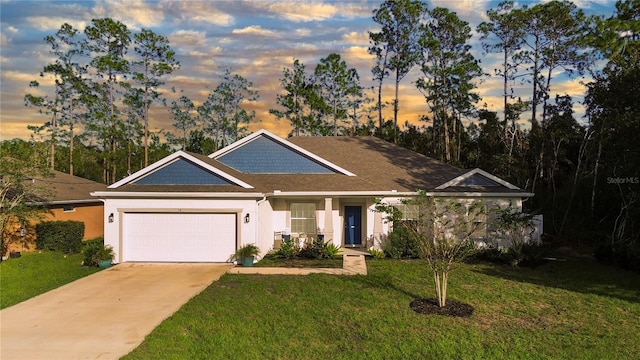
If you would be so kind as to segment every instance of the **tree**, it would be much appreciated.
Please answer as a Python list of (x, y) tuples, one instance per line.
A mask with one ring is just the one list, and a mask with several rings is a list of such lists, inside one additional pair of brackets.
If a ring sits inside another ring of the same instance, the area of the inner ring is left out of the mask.
[[(25, 106), (28, 106), (38, 108), (39, 113), (50, 116), (51, 120), (45, 123), (41, 126), (37, 126), (29, 125), (28, 128), (41, 136), (43, 131), (49, 131), (48, 141), (50, 146), (49, 157), (49, 166), (52, 171), (55, 165), (55, 150), (58, 140), (58, 119), (60, 111), (60, 102), (58, 90), (58, 85), (56, 80), (55, 93), (55, 97), (53, 100), (46, 96), (37, 96), (30, 94), (26, 94), (24, 98)], [(36, 81), (31, 81), (29, 85), (31, 89), (39, 87), (39, 83)]]
[(160, 79), (166, 75), (170, 74), (180, 66), (179, 62), (175, 59), (175, 53), (171, 48), (169, 44), (169, 40), (164, 36), (156, 34), (151, 30), (143, 28), (140, 33), (136, 33), (133, 38), (134, 46), (134, 50), (140, 59), (131, 63), (134, 69), (133, 76), (133, 80), (139, 84), (142, 91), (142, 115), (144, 126), (144, 167), (148, 166), (149, 160), (149, 109), (152, 104), (160, 99), (159, 87), (165, 83)]
[(308, 127), (309, 119), (307, 107), (307, 102), (308, 94), (312, 86), (313, 80), (306, 73), (304, 64), (299, 61), (299, 59), (294, 59), (293, 65), (292, 69), (285, 68), (283, 71), (283, 76), (280, 80), (282, 86), (285, 92), (277, 95), (277, 103), (285, 110), (271, 109), (268, 111), (279, 119), (287, 119), (293, 128), (292, 132), (296, 137), (302, 134)]
[(318, 98), (322, 100), (325, 116), (329, 118), (325, 122), (325, 126), (330, 129), (333, 136), (337, 136), (339, 132), (340, 122), (347, 120), (349, 109), (358, 106), (358, 101), (362, 96), (362, 88), (359, 84), (359, 76), (354, 68), (348, 69), (345, 61), (341, 59), (339, 54), (332, 53), (325, 58), (321, 59), (315, 70), (315, 88), (318, 93)]
[[(596, 73), (594, 81), (588, 84), (588, 90), (585, 99), (593, 133), (593, 143), (597, 145), (590, 152), (589, 156), (593, 174), (590, 209), (594, 223), (603, 224), (608, 234), (598, 241), (600, 246), (607, 248), (616, 256), (640, 253), (640, 234), (637, 214), (640, 213), (640, 196), (638, 175), (640, 167), (640, 149), (637, 144), (637, 131), (640, 127), (640, 102), (636, 99), (640, 89), (640, 29), (636, 26), (640, 20), (640, 2), (636, 1), (616, 3), (617, 15), (606, 20), (600, 20), (598, 24), (607, 38), (613, 41), (607, 44), (596, 42), (600, 46), (599, 51), (609, 60), (602, 72)], [(629, 31), (617, 33), (622, 29)]]
[(470, 114), (479, 98), (477, 94), (471, 91), (476, 87), (472, 79), (482, 74), (480, 67), (470, 51), (471, 47), (467, 42), (471, 35), (471, 29), (467, 22), (460, 20), (457, 15), (444, 8), (436, 8), (430, 11), (431, 19), (422, 26), (422, 36), (419, 42), (423, 53), (422, 58), (421, 70), (424, 77), (420, 78), (416, 83), (417, 88), (423, 93), (432, 113), (435, 131), (437, 127), (442, 130), (442, 138), (444, 142), (444, 160), (450, 163), (453, 159), (460, 162), (460, 151), (454, 152), (451, 142), (451, 130), (456, 131), (459, 135), (462, 129), (461, 116)]
[(87, 48), (93, 57), (90, 64), (96, 72), (96, 77), (105, 78), (104, 82), (95, 85), (93, 89), (99, 101), (92, 103), (93, 118), (98, 121), (93, 123), (93, 127), (105, 142), (104, 147), (105, 155), (103, 163), (104, 167), (104, 183), (115, 182), (117, 178), (117, 165), (116, 161), (119, 140), (122, 136), (122, 126), (119, 122), (116, 100), (116, 87), (121, 79), (129, 73), (131, 63), (124, 57), (131, 40), (130, 32), (124, 24), (110, 18), (92, 19), (92, 25), (85, 28), (85, 34), (87, 38)]
[(253, 89), (253, 83), (238, 74), (233, 74), (227, 68), (221, 77), (221, 81), (210, 93), (206, 101), (198, 109), (201, 118), (206, 130), (221, 146), (225, 146), (241, 138), (247, 130), (247, 125), (255, 120), (255, 111), (248, 111), (243, 107), (247, 102), (256, 101), (259, 97), (257, 90)]
[(536, 5), (531, 8), (525, 7), (514, 12), (516, 22), (524, 26), (525, 32), (522, 44), (523, 51), (516, 53), (514, 58), (529, 66), (528, 73), (532, 87), (532, 128), (538, 126), (537, 112), (538, 106), (542, 106), (543, 110), (542, 122), (546, 119), (544, 108), (550, 96), (550, 86), (556, 70), (561, 69), (566, 75), (571, 76), (585, 68), (588, 55), (584, 50), (585, 44), (582, 39), (585, 35), (585, 18), (583, 12), (570, 2), (554, 0), (550, 2)]
[(175, 121), (173, 125), (180, 133), (182, 137), (181, 146), (182, 144), (182, 150), (186, 150), (188, 143), (188, 135), (194, 132), (192, 130), (196, 125), (196, 118), (192, 115), (195, 111), (195, 105), (189, 98), (183, 95), (177, 101), (173, 101), (171, 107), (171, 115)]
[[(422, 58), (418, 41), (421, 35), (421, 23), (427, 11), (427, 5), (417, 0), (386, 0), (374, 11), (373, 20), (383, 28), (377, 33), (369, 32), (370, 41), (372, 45), (369, 49), (369, 53), (376, 55), (377, 62), (373, 72), (379, 84), (378, 89), (378, 100), (379, 124), (382, 128), (381, 95), (383, 78), (387, 75), (386, 69), (394, 73), (395, 89), (393, 104), (393, 121), (394, 129), (398, 126), (399, 92), (399, 85), (401, 81)], [(397, 142), (397, 133), (394, 133), (394, 142)]]
[(448, 278), (455, 265), (471, 254), (475, 248), (472, 238), (483, 224), (486, 216), (485, 205), (478, 201), (464, 203), (450, 199), (446, 200), (429, 196), (423, 191), (419, 191), (418, 196), (406, 200), (403, 205), (415, 215), (408, 221), (403, 221), (407, 216), (395, 206), (378, 201), (376, 206), (377, 210), (386, 213), (395, 226), (401, 226), (420, 247), (421, 258), (425, 260), (432, 271), (437, 299), (440, 307), (446, 306)]
[(48, 194), (46, 190), (26, 181), (29, 176), (33, 176), (37, 174), (48, 174), (46, 167), (40, 169), (36, 166), (30, 165), (30, 162), (25, 162), (3, 155), (0, 162), (0, 257), (4, 256), (15, 231), (15, 226), (22, 228), (26, 227), (29, 221), (37, 219), (47, 211), (41, 206), (46, 200)]
[[(512, 93), (512, 89), (509, 89), (509, 83), (515, 79), (519, 64), (516, 60), (515, 54), (521, 49), (524, 33), (524, 28), (512, 11), (514, 8), (514, 1), (504, 1), (499, 4), (497, 9), (490, 9), (486, 13), (490, 21), (481, 23), (477, 29), (481, 35), (482, 45), (485, 53), (502, 53), (502, 63), (500, 69), (495, 69), (495, 74), (503, 77), (503, 119), (504, 139), (507, 140), (508, 122), (508, 109), (509, 99), (513, 98)], [(512, 119), (511, 125), (512, 131), (515, 129), (515, 119)]]

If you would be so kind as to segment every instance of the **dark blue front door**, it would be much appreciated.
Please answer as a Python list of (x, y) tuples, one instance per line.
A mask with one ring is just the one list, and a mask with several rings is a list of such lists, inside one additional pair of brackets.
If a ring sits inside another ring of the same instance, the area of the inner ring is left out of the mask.
[(362, 239), (361, 227), (362, 221), (361, 216), (362, 206), (345, 206), (345, 246), (357, 246), (361, 245)]

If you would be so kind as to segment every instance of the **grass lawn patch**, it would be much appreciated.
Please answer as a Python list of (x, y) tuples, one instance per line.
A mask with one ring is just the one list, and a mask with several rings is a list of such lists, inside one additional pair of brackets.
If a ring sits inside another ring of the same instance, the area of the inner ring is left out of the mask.
[(413, 260), (367, 260), (368, 276), (339, 276), (315, 274), (306, 276), (224, 275), (160, 325), (125, 359), (246, 358), (279, 359), (540, 359), (556, 358), (579, 359), (623, 359), (640, 358), (640, 293), (640, 278), (635, 274), (582, 259), (570, 259), (565, 262), (551, 262), (534, 269), (522, 269), (483, 263), (463, 264), (453, 272), (449, 282), (449, 299), (474, 306), (473, 316), (455, 317), (416, 313), (409, 305), (414, 299), (435, 298), (432, 275), (424, 262)]
[(25, 253), (19, 258), (14, 258), (0, 262), (0, 308), (5, 308), (88, 275), (100, 270), (96, 267), (89, 267), (81, 266), (83, 255), (79, 254), (65, 255), (59, 252), (42, 251), (44, 252), (31, 252)]
[(334, 259), (308, 259), (300, 258), (286, 259), (269, 257), (265, 257), (255, 264), (256, 267), (279, 267), (302, 268), (343, 268), (343, 261), (342, 257)]

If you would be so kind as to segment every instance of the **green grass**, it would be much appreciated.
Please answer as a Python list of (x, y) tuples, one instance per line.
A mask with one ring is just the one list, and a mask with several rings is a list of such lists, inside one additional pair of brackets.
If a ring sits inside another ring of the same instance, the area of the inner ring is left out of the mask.
[(303, 259), (299, 258), (289, 259), (280, 259), (267, 256), (263, 258), (253, 266), (260, 267), (280, 267), (303, 268), (343, 268), (343, 261), (342, 257), (331, 259)]
[(98, 268), (80, 266), (83, 260), (82, 254), (65, 255), (59, 252), (35, 252), (25, 253), (19, 258), (14, 258), (0, 262), (0, 308), (5, 308), (90, 274), (97, 272)]
[(449, 284), (449, 298), (470, 304), (476, 309), (471, 318), (455, 318), (414, 313), (408, 306), (413, 299), (434, 296), (431, 274), (421, 261), (379, 260), (368, 261), (369, 276), (335, 276), (319, 274), (304, 276), (225, 275), (156, 328), (126, 359), (224, 359), (247, 358), (282, 359), (459, 359), (623, 359), (640, 358), (640, 276), (601, 265), (589, 260), (571, 259), (565, 262), (552, 262), (535, 269), (519, 269), (482, 263), (464, 264), (452, 274)]

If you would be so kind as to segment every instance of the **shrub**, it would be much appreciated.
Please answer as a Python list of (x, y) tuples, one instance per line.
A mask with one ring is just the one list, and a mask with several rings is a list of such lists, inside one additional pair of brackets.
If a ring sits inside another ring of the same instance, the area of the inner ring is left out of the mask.
[(337, 246), (332, 243), (325, 243), (324, 250), (323, 252), (326, 258), (333, 258), (338, 257), (340, 250), (340, 246)]
[(389, 233), (387, 237), (383, 239), (381, 246), (384, 253), (388, 256), (395, 259), (404, 258), (420, 258), (420, 253), (419, 246), (415, 240), (410, 235), (404, 226), (396, 226), (393, 231)]
[(327, 259), (335, 257), (338, 253), (340, 248), (336, 246), (331, 243), (325, 243), (323, 239), (317, 238), (306, 242), (301, 248), (299, 254), (300, 257), (312, 259)]
[(103, 238), (88, 241), (84, 244), (82, 252), (83, 254), (83, 265), (88, 266), (96, 266), (99, 264), (95, 260), (96, 256), (100, 250), (104, 247)]
[(279, 258), (290, 259), (295, 258), (298, 254), (300, 250), (298, 246), (296, 246), (293, 240), (287, 240), (289, 241), (284, 241), (279, 249), (273, 253), (275, 257)]
[(82, 240), (84, 236), (85, 224), (79, 221), (47, 221), (36, 224), (36, 248), (47, 250), (60, 251), (66, 254), (80, 253), (82, 245)]
[(373, 256), (376, 259), (384, 259), (386, 256), (385, 252), (383, 251), (372, 248), (368, 250), (369, 254)]
[(473, 259), (502, 264), (506, 264), (519, 267), (536, 267), (546, 262), (545, 258), (547, 250), (544, 246), (537, 244), (527, 243), (514, 247), (506, 247), (500, 248), (493, 246), (486, 247), (478, 250), (472, 258)]

